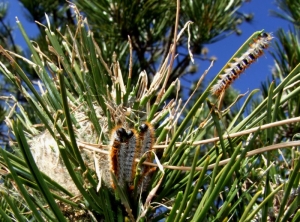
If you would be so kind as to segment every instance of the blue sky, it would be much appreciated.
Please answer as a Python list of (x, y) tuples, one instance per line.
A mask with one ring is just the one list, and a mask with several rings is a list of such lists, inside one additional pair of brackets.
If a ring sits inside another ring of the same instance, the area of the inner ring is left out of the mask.
[[(254, 13), (254, 20), (250, 23), (245, 23), (241, 25), (242, 35), (238, 36), (234, 34), (220, 41), (213, 44), (207, 45), (209, 52), (208, 56), (214, 56), (218, 58), (214, 65), (207, 76), (205, 80), (207, 84), (219, 71), (226, 63), (241, 45), (255, 32), (263, 29), (267, 32), (275, 34), (280, 27), (287, 31), (289, 23), (283, 20), (270, 15), (270, 10), (274, 10), (279, 11), (275, 4), (275, 1), (266, 0), (268, 1), (253, 0), (244, 4), (244, 6), (238, 11), (245, 13)], [(252, 90), (256, 88), (260, 88), (261, 82), (271, 77), (271, 69), (274, 63), (273, 59), (267, 51), (263, 56), (242, 74), (240, 78), (235, 81), (233, 87), (243, 93), (248, 90)], [(11, 0), (9, 9), (8, 18), (9, 22), (16, 28), (13, 34), (16, 43), (24, 47), (25, 47), (25, 43), (15, 22), (15, 17), (17, 16), (27, 31), (29, 37), (34, 37), (38, 32), (36, 25), (28, 22), (24, 16), (26, 12), (22, 9), (22, 5), (16, 0)], [(196, 64), (199, 68), (198, 74), (186, 77), (190, 80), (198, 79), (201, 74), (208, 68), (210, 62), (196, 61)], [(269, 51), (273, 50), (271, 45)], [(187, 84), (183, 80), (182, 84)]]

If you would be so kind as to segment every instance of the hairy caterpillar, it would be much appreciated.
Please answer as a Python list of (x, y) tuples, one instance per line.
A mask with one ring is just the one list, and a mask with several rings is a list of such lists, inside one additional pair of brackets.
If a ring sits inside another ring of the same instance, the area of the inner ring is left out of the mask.
[[(155, 134), (153, 126), (149, 123), (148, 124), (147, 122), (140, 125), (139, 130), (140, 131), (139, 136), (141, 146), (141, 150), (140, 157), (146, 153), (146, 161), (151, 162), (152, 162), (152, 156), (150, 152), (147, 151), (151, 151), (155, 142)], [(157, 168), (153, 167), (147, 166), (144, 165), (141, 170), (141, 177), (138, 183), (138, 189), (144, 191), (147, 187), (151, 178), (150, 176), (152, 173)]]
[[(131, 142), (135, 140), (133, 131), (127, 131), (123, 128), (122, 127), (118, 127), (113, 130), (111, 141), (110, 154), (110, 168), (112, 172), (116, 177), (119, 183), (119, 185), (123, 187), (125, 184), (127, 168), (128, 168), (126, 158), (129, 157), (134, 156), (134, 150), (133, 150), (129, 151), (129, 147), (130, 143), (129, 144), (130, 140)], [(110, 185), (114, 188), (116, 187), (115, 186), (112, 181)], [(136, 144), (134, 144), (134, 149), (135, 149)]]
[[(135, 161), (136, 158), (141, 158), (143, 154), (152, 149), (154, 142), (154, 130), (151, 124), (147, 123), (143, 123), (139, 128), (140, 131), (139, 134), (133, 129), (129, 129), (128, 131), (121, 127), (117, 127), (112, 130), (111, 142), (110, 149), (110, 166), (111, 172), (115, 175), (117, 180), (120, 187), (126, 187), (133, 190), (133, 182), (135, 177), (137, 165)], [(144, 183), (148, 183), (149, 179), (145, 177), (147, 176), (152, 169), (144, 165), (142, 171), (142, 176), (140, 179), (139, 184)], [(146, 154), (147, 156), (146, 161), (151, 161), (151, 155)], [(115, 184), (111, 183), (112, 188), (115, 189)]]
[(244, 53), (238, 58), (234, 58), (234, 62), (228, 64), (229, 68), (225, 69), (225, 73), (219, 76), (220, 78), (217, 83), (213, 86), (212, 85), (211, 92), (212, 94), (218, 96), (225, 90), (226, 90), (235, 79), (239, 77), (240, 74), (244, 72), (246, 68), (247, 68), (254, 62), (263, 54), (263, 50), (267, 48), (268, 48), (269, 44), (273, 37), (268, 33), (260, 33), (254, 40), (253, 38), (253, 42), (245, 53)]

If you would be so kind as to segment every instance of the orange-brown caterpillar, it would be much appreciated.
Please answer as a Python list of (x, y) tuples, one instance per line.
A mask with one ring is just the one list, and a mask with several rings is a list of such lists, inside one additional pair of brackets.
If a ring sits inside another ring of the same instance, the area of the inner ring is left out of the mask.
[(211, 93), (214, 95), (219, 96), (225, 89), (229, 87), (232, 82), (237, 78), (238, 78), (240, 74), (244, 72), (246, 68), (247, 68), (254, 62), (263, 54), (263, 50), (267, 48), (268, 48), (269, 44), (273, 37), (270, 34), (266, 33), (261, 33), (252, 41), (254, 41), (250, 46), (248, 50), (239, 58), (234, 58), (235, 63), (230, 63), (227, 65), (231, 68), (226, 69), (224, 74), (220, 75), (220, 79), (211, 89)]
[[(139, 127), (140, 131), (138, 135), (134, 128), (127, 131), (121, 127), (116, 127), (112, 132), (110, 150), (110, 168), (112, 172), (116, 177), (118, 181), (119, 186), (131, 188), (132, 187), (136, 171), (137, 164), (135, 161), (136, 158), (140, 159), (144, 153), (152, 149), (154, 142), (154, 130), (150, 123), (144, 123)], [(145, 165), (142, 170), (142, 178), (140, 182), (146, 182), (143, 177), (144, 176), (149, 174), (150, 168)], [(146, 154), (147, 156), (146, 160), (151, 162), (151, 154)], [(115, 186), (112, 181), (111, 185), (115, 190)]]
[[(124, 128), (120, 127), (116, 127), (118, 128), (113, 129), (111, 141), (110, 152), (110, 167), (112, 172), (116, 177), (119, 183), (119, 185), (123, 187), (125, 184), (125, 170), (126, 166), (123, 165), (126, 164), (125, 158), (126, 160), (127, 152), (128, 148), (130, 139), (134, 136), (132, 131), (128, 131), (128, 133)], [(111, 185), (114, 189), (116, 187), (115, 186), (112, 181)]]

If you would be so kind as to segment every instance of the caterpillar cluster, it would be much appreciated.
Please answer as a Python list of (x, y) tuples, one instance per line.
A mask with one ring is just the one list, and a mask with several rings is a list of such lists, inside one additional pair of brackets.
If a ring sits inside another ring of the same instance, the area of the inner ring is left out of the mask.
[(221, 75), (220, 74), (220, 79), (211, 89), (211, 93), (214, 95), (219, 96), (223, 91), (227, 89), (234, 80), (239, 77), (240, 74), (244, 72), (246, 68), (247, 68), (253, 63), (263, 54), (263, 50), (267, 48), (268, 48), (269, 44), (273, 37), (268, 33), (260, 33), (253, 41), (253, 42), (245, 53), (244, 52), (240, 58), (235, 58), (233, 63), (228, 64), (229, 68), (225, 69), (225, 73)]
[[(134, 180), (136, 175), (137, 165), (135, 160), (136, 158), (140, 159), (145, 152), (152, 150), (153, 145), (155, 140), (154, 133), (154, 129), (151, 124), (147, 123), (143, 123), (139, 128), (139, 134), (133, 129), (126, 130), (122, 127), (116, 127), (112, 132), (110, 148), (110, 167), (111, 171), (115, 176), (117, 180), (120, 187), (125, 188), (133, 189)], [(144, 190), (150, 180), (149, 173), (154, 170), (148, 166), (143, 166), (140, 173), (142, 175), (138, 185), (141, 192), (141, 186), (143, 183), (143, 188)], [(151, 153), (146, 153), (146, 161), (152, 161), (151, 157)], [(117, 188), (111, 180), (111, 185), (113, 189)]]

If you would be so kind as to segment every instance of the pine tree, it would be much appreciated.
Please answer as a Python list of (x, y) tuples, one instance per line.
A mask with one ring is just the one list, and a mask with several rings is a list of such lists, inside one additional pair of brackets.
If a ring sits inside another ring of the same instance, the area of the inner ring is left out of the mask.
[[(28, 45), (32, 57), (20, 63), (12, 52), (1, 47), (0, 50), (7, 63), (1, 62), (0, 69), (10, 83), (23, 95), (32, 111), (28, 112), (23, 103), (15, 103), (5, 123), (12, 131), (11, 145), (13, 152), (2, 150), (0, 158), (2, 179), (0, 216), (3, 221), (17, 220), (60, 221), (171, 221), (221, 221), (231, 219), (235, 221), (249, 221), (255, 219), (266, 221), (297, 221), (299, 217), (299, 167), (299, 117), (298, 113), (299, 69), (299, 53), (295, 49), (299, 49), (299, 36), (278, 32), (277, 53), (273, 54), (276, 64), (272, 83), (264, 85), (264, 100), (257, 102), (251, 98), (257, 91), (251, 92), (238, 112), (232, 112), (230, 102), (222, 97), (212, 104), (211, 86), (217, 82), (218, 76), (207, 86), (202, 86), (201, 77), (187, 101), (187, 105), (183, 104), (178, 96), (180, 83), (178, 78), (187, 72), (191, 58), (188, 52), (173, 62), (176, 53), (181, 53), (180, 47), (186, 47), (194, 55), (201, 55), (203, 44), (216, 41), (232, 30), (239, 32), (237, 26), (245, 16), (235, 11), (242, 3), (238, 1), (222, 1), (208, 2), (183, 1), (180, 7), (168, 1), (100, 1), (93, 3), (82, 1), (77, 2), (79, 9), (73, 5), (69, 8), (64, 3), (48, 1), (41, 3), (22, 1), (34, 18), (45, 23), (35, 44), (31, 42), (19, 21), (18, 25)], [(262, 31), (256, 31), (236, 54), (241, 55), (249, 44), (262, 35)], [(296, 7), (287, 7), (295, 23), (294, 32), (298, 32)], [(40, 81), (36, 86), (28, 76), (28, 70), (34, 71)], [(252, 113), (245, 114), (244, 110), (249, 106), (253, 107)], [(43, 11), (52, 11), (51, 20)], [(202, 93), (195, 98), (200, 85)], [(187, 20), (192, 20), (195, 25), (189, 26)], [(222, 95), (228, 96), (231, 92), (223, 91)], [(85, 12), (87, 19), (79, 11)], [(259, 48), (264, 51), (264, 44)]]

